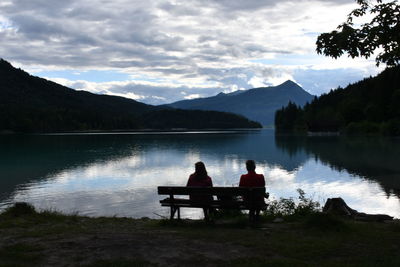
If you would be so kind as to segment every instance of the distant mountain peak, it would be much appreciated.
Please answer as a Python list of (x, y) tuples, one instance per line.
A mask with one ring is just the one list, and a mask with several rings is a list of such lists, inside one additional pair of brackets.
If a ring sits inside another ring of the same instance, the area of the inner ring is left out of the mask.
[(264, 89), (272, 90), (277, 89), (299, 89), (304, 90), (300, 85), (295, 82), (291, 80), (286, 80), (286, 81), (280, 84), (276, 85), (267, 86), (263, 87), (259, 87), (246, 90), (244, 91), (249, 91), (253, 90)]
[(292, 84), (297, 85), (298, 85), (298, 84), (291, 80), (287, 80), (280, 85), (283, 85), (287, 84), (290, 85), (294, 85)]
[(281, 84), (276, 86), (255, 88), (246, 90), (239, 90), (229, 93), (220, 93), (212, 97), (180, 101), (168, 105), (175, 108), (188, 109), (212, 110), (236, 113), (256, 121), (260, 122), (264, 125), (273, 125), (275, 111), (284, 106), (290, 101), (301, 106), (312, 100), (313, 96), (304, 90), (296, 83), (290, 80), (288, 80)]
[(288, 80), (279, 85), (280, 86), (285, 87), (300, 88), (301, 88), (301, 86), (295, 82), (291, 80)]

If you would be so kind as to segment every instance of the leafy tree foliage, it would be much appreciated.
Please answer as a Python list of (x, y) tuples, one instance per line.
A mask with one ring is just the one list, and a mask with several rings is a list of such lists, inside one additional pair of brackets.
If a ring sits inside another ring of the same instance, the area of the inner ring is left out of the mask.
[(285, 131), (294, 132), (299, 131), (322, 132), (343, 132), (351, 134), (361, 133), (395, 135), (400, 137), (400, 66), (388, 68), (376, 77), (362, 80), (343, 89), (339, 88), (321, 96), (315, 99), (301, 108), (291, 103), (276, 112), (275, 117), (275, 126), (278, 131)]
[[(400, 6), (397, 0), (388, 2), (384, 2), (381, 0), (372, 1), (364, 0), (355, 0), (360, 6), (348, 15), (347, 21), (338, 26), (338, 30), (335, 30), (329, 33), (324, 33), (319, 36), (316, 43), (318, 53), (335, 58), (341, 57), (346, 52), (351, 58), (360, 57), (370, 58), (378, 48), (382, 50), (376, 57), (376, 64), (385, 63), (389, 66), (394, 66), (400, 64)], [(358, 27), (354, 22), (355, 18), (366, 16), (368, 13), (374, 16), (370, 22), (365, 23)]]

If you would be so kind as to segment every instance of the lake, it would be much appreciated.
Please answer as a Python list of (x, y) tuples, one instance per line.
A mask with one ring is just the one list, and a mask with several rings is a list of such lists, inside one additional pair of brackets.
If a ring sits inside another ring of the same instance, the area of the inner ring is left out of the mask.
[[(323, 204), (330, 197), (342, 197), (350, 207), (362, 212), (373, 213), (384, 213), (400, 218), (400, 139), (379, 137), (299, 136), (276, 136), (273, 130), (264, 129), (248, 131), (225, 131), (141, 133), (118, 133), (34, 135), (8, 135), (0, 136), (0, 211), (15, 202), (23, 201), (31, 203), (40, 210), (45, 209), (91, 216), (117, 216), (158, 218), (169, 214), (169, 209), (160, 206), (157, 185), (186, 185), (188, 177), (194, 170), (194, 163), (203, 160), (215, 186), (237, 186), (241, 174), (245, 173), (245, 160), (254, 159), (257, 164), (256, 172), (265, 174), (267, 188), (271, 199), (298, 197), (297, 188), (304, 189), (306, 195)], [(202, 217), (202, 211), (198, 209), (183, 209), (182, 217), (193, 218)]]

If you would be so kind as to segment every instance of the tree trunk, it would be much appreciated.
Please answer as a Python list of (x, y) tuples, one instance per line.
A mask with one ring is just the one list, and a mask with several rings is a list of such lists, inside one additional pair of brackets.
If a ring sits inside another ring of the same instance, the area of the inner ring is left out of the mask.
[(378, 214), (368, 214), (359, 212), (356, 210), (350, 208), (345, 202), (342, 198), (329, 198), (326, 202), (323, 208), (323, 212), (340, 216), (342, 216), (362, 221), (378, 221), (393, 220), (393, 217), (389, 216), (390, 215)]

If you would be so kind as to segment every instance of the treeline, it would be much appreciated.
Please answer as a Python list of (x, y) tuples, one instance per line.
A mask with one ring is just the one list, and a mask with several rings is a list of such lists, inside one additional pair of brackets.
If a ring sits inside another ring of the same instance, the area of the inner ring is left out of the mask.
[(25, 133), (30, 132), (54, 132), (100, 130), (122, 130), (147, 129), (192, 128), (198, 129), (209, 128), (261, 128), (260, 124), (234, 114), (219, 112), (174, 110), (168, 107), (160, 107), (144, 104), (131, 99), (116, 96), (98, 95), (83, 91), (78, 91), (41, 78), (32, 76), (22, 70), (14, 68), (11, 64), (4, 60), (0, 59), (0, 132), (8, 131)]
[(51, 109), (52, 108), (32, 109), (6, 108), (0, 106), (0, 131), (6, 132), (9, 131), (19, 133), (52, 132), (86, 131), (95, 130), (124, 130), (147, 129), (170, 129), (174, 128), (201, 129), (258, 128), (262, 127), (259, 123), (251, 121), (244, 117), (230, 113), (210, 111), (184, 110), (160, 110), (146, 112), (136, 116), (119, 115), (115, 116), (107, 115), (91, 111), (79, 110)]
[(145, 113), (140, 117), (140, 121), (143, 123), (143, 127), (154, 129), (176, 128), (199, 129), (218, 129), (241, 128), (262, 128), (262, 124), (250, 120), (243, 116), (226, 112), (212, 111), (194, 110), (172, 109), (168, 109), (164, 110), (158, 110)]
[(311, 103), (307, 103), (303, 108), (291, 103), (277, 111), (275, 114), (275, 127), (278, 132), (339, 132), (347, 134), (379, 134), (400, 136), (400, 66), (396, 66), (385, 70), (376, 77), (371, 77), (350, 85), (345, 88), (339, 88), (312, 100)]

